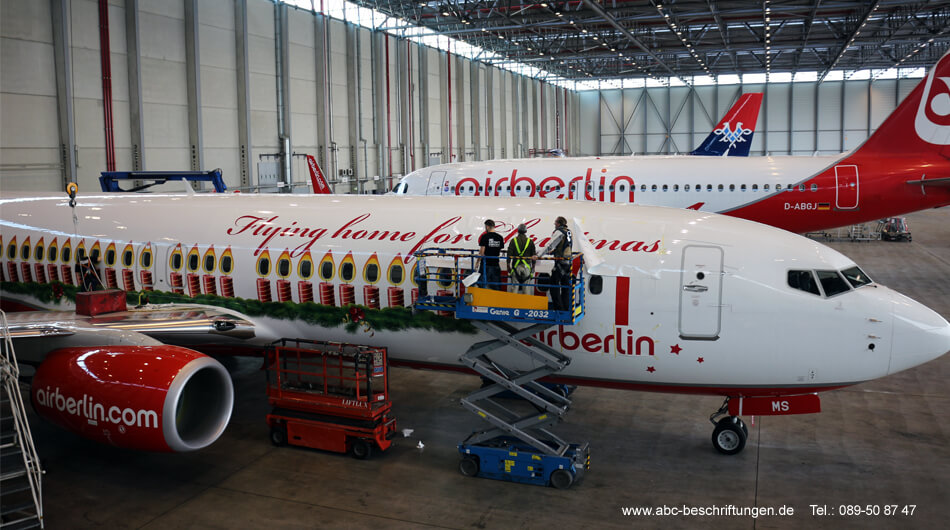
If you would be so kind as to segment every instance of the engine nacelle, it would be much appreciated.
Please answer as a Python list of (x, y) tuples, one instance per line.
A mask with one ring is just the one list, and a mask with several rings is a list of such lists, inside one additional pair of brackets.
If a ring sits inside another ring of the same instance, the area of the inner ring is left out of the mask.
[(170, 345), (151, 346), (122, 346), (65, 348), (51, 352), (39, 367), (33, 379), (31, 395), (34, 408), (39, 414), (58, 425), (87, 438), (114, 446), (143, 450), (180, 452), (200, 449), (214, 442), (225, 430), (231, 415), (233, 404), (233, 385), (227, 371), (217, 360), (192, 350)]

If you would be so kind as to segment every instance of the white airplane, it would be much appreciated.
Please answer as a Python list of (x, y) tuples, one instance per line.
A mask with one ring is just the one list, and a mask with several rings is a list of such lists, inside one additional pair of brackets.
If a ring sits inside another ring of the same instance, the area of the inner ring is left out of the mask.
[(807, 232), (870, 221), (914, 211), (950, 204), (950, 162), (947, 158), (950, 133), (950, 56), (945, 54), (926, 77), (862, 145), (853, 152), (830, 156), (798, 157), (711, 157), (671, 156), (585, 157), (553, 159), (518, 159), (452, 163), (424, 168), (406, 175), (392, 191), (399, 195), (444, 195), (541, 198), (667, 206), (713, 212), (753, 220), (795, 232)]
[[(713, 440), (720, 452), (740, 451), (747, 435), (739, 415), (819, 412), (818, 393), (883, 377), (933, 360), (950, 350), (950, 324), (934, 311), (869, 279), (851, 259), (814, 241), (764, 225), (699, 211), (583, 202), (470, 198), (246, 195), (80, 195), (72, 209), (66, 196), (0, 196), (0, 224), (3, 282), (0, 297), (5, 311), (37, 309), (8, 315), (19, 361), (38, 365), (31, 392), (36, 411), (73, 432), (114, 445), (155, 450), (191, 451), (212, 443), (223, 431), (230, 415), (232, 390), (226, 371), (206, 354), (256, 354), (277, 337), (312, 338), (386, 346), (393, 362), (416, 367), (460, 370), (459, 357), (469, 345), (487, 338), (464, 320), (409, 311), (416, 290), (414, 254), (422, 248), (475, 248), (486, 217), (492, 217), (500, 234), (510, 238), (523, 221), (541, 249), (556, 215), (569, 215), (588, 267), (578, 273), (586, 280), (584, 316), (576, 325), (557, 325), (535, 337), (573, 359), (558, 381), (636, 390), (727, 396)], [(147, 293), (153, 302), (176, 301), (186, 305), (154, 306), (87, 318), (70, 312), (77, 296), (73, 269), (78, 254), (99, 257), (104, 284)], [(449, 288), (432, 281), (428, 292)]]

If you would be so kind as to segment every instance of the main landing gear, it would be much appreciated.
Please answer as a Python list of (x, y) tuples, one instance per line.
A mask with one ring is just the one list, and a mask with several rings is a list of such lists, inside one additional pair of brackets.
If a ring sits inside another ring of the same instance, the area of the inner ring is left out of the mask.
[(737, 416), (732, 416), (728, 415), (728, 408), (729, 398), (727, 397), (720, 408), (710, 416), (710, 420), (715, 426), (712, 436), (712, 443), (716, 450), (727, 455), (735, 455), (742, 451), (745, 446), (748, 436), (748, 429), (745, 423)]

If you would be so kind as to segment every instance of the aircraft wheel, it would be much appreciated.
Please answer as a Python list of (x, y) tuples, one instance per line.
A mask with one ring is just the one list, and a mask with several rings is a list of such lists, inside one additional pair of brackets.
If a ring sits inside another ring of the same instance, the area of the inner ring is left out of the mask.
[(743, 428), (739, 425), (737, 420), (742, 421), (735, 417), (731, 416), (721, 419), (717, 424), (712, 435), (712, 443), (718, 452), (728, 455), (735, 455), (742, 451), (746, 442), (747, 436)]
[(273, 445), (278, 446), (283, 446), (287, 444), (287, 433), (285, 425), (280, 424), (271, 428), (270, 434), (270, 438)]
[(552, 472), (550, 479), (550, 482), (553, 487), (557, 489), (568, 489), (573, 484), (574, 476), (571, 472), (565, 469), (559, 469)]
[(748, 437), (748, 433), (749, 433), (747, 425), (744, 422), (741, 418), (736, 417), (736, 420), (738, 424), (743, 431), (747, 440)]
[(355, 439), (351, 446), (350, 453), (354, 458), (362, 460), (369, 458), (372, 454), (372, 445), (367, 441), (363, 439)]
[(479, 461), (477, 457), (472, 455), (466, 455), (459, 461), (459, 470), (462, 475), (469, 477), (473, 477), (477, 475), (480, 469)]

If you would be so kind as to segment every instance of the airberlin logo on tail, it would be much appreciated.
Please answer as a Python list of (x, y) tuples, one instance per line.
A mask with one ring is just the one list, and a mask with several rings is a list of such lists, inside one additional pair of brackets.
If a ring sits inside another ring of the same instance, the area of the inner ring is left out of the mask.
[(920, 138), (929, 143), (939, 145), (950, 145), (950, 55), (945, 55), (933, 68), (928, 76), (915, 119), (915, 130)]
[(144, 428), (159, 428), (158, 413), (154, 410), (123, 408), (97, 403), (93, 397), (85, 394), (79, 399), (62, 394), (58, 386), (54, 391), (48, 388), (35, 391), (36, 404), (64, 413), (85, 418), (90, 424), (95, 425), (100, 422)]

